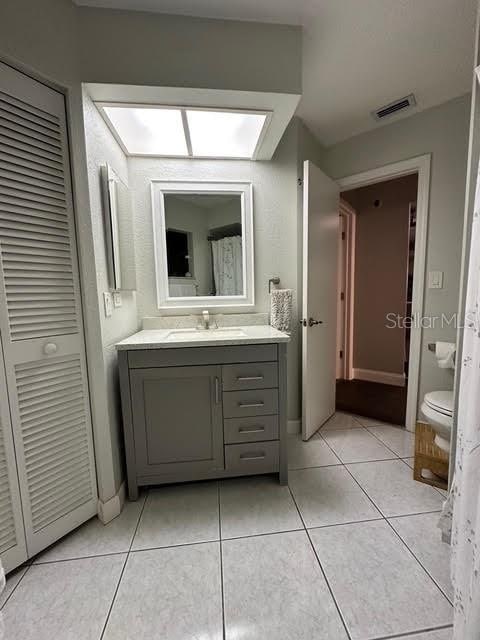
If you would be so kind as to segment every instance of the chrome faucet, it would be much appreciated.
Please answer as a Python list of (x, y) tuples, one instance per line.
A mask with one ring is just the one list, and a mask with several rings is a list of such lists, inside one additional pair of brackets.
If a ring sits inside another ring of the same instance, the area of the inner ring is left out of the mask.
[(203, 323), (203, 327), (205, 330), (209, 330), (210, 328), (210, 321), (209, 312), (208, 310), (204, 310), (202, 311)]

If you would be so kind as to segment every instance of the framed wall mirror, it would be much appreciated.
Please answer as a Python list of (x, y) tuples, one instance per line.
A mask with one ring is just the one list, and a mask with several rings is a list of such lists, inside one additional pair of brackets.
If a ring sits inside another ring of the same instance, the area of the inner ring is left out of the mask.
[(107, 257), (110, 287), (115, 290), (135, 290), (136, 286), (133, 213), (131, 194), (129, 189), (111, 167), (107, 164), (101, 168), (101, 175), (105, 224)]
[(252, 184), (244, 182), (220, 182), (152, 181), (153, 226), (158, 308), (182, 308), (252, 306), (254, 302), (253, 225)]

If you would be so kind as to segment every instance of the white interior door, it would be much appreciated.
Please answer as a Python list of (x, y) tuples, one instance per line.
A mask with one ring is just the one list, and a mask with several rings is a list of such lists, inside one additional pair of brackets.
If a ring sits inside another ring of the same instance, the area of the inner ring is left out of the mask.
[(338, 268), (339, 186), (308, 160), (304, 164), (303, 223), (303, 288), (302, 353), (302, 435), (304, 440), (309, 439), (335, 411), (335, 391), (336, 369)]
[(64, 99), (63, 95), (0, 63), (0, 328), (28, 555), (33, 555), (96, 513), (96, 485), (75, 237)]

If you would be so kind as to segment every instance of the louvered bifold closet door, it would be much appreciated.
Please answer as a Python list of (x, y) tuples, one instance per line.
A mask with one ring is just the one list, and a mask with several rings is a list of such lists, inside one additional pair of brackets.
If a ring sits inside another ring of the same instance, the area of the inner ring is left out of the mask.
[(33, 555), (96, 513), (96, 486), (76, 251), (64, 99), (61, 94), (0, 63), (0, 292), (1, 298), (0, 323), (28, 553)]

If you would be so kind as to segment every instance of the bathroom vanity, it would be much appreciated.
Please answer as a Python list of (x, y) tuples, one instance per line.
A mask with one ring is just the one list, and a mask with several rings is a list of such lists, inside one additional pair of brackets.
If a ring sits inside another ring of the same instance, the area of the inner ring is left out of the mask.
[(144, 330), (117, 344), (121, 392), (129, 496), (133, 501), (138, 497), (138, 486), (278, 472), (280, 484), (287, 484), (286, 428), (286, 349), (289, 336), (271, 327), (259, 325), (206, 330), (194, 329)]

